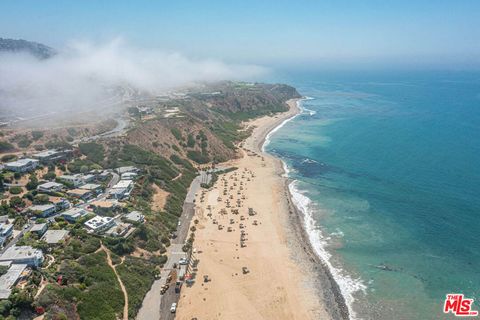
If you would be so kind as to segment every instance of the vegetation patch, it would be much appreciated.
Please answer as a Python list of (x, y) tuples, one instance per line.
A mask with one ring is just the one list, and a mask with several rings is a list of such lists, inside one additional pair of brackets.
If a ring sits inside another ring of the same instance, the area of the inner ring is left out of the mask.
[(97, 143), (91, 142), (93, 143), (80, 143), (79, 146), (80, 152), (86, 156), (88, 160), (89, 160), (95, 163), (101, 163), (104, 159), (104, 149), (103, 145)]
[(129, 256), (125, 258), (124, 262), (116, 267), (116, 269), (127, 291), (129, 300), (129, 318), (133, 319), (142, 305), (143, 298), (149, 290), (154, 280), (155, 270), (155, 264), (147, 260), (146, 260)]

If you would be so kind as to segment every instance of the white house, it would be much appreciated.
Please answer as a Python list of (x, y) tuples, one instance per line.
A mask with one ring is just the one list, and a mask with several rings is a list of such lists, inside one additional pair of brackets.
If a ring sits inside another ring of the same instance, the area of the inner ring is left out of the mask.
[(35, 159), (25, 158), (24, 159), (20, 159), (16, 161), (5, 163), (4, 168), (11, 171), (23, 173), (24, 172), (31, 171), (38, 167), (39, 163), (39, 161)]
[(59, 183), (53, 182), (47, 182), (37, 186), (37, 190), (41, 192), (47, 192), (45, 193), (53, 192), (57, 192), (61, 191), (64, 187), (64, 185)]
[(125, 166), (123, 167), (119, 167), (115, 169), (116, 172), (121, 175), (128, 172), (132, 172), (137, 173), (141, 170), (133, 166)]
[(77, 187), (83, 184), (84, 184), (84, 182), (81, 175), (77, 174), (75, 175), (63, 175), (58, 177), (59, 180), (70, 184), (74, 186), (75, 187)]
[(42, 223), (38, 224), (34, 224), (30, 230), (30, 232), (34, 233), (38, 235), (38, 237), (40, 237), (47, 231), (48, 227), (49, 226), (45, 223)]
[(95, 217), (85, 222), (84, 224), (87, 228), (88, 229), (94, 232), (100, 232), (108, 229), (114, 226), (115, 222), (113, 218), (109, 217), (95, 216)]
[(41, 239), (42, 240), (49, 244), (56, 244), (63, 240), (67, 238), (69, 231), (67, 230), (62, 229), (60, 230), (48, 230)]
[(117, 184), (113, 186), (109, 192), (109, 197), (118, 199), (122, 199), (128, 197), (133, 189), (135, 183), (131, 180), (120, 180)]
[(128, 221), (140, 223), (143, 223), (145, 220), (145, 218), (143, 214), (142, 214), (138, 211), (133, 211), (125, 215), (125, 219)]
[(133, 180), (137, 178), (138, 174), (135, 172), (126, 172), (121, 175), (121, 180)]
[(55, 213), (56, 211), (56, 206), (52, 204), (44, 204), (42, 205), (34, 205), (28, 208), (27, 207), (28, 211), (34, 214), (39, 217), (46, 217), (51, 215)]
[(27, 269), (27, 264), (12, 264), (9, 262), (1, 264), (9, 267), (8, 271), (0, 277), (0, 299), (8, 299), (11, 293), (12, 287), (16, 285), (19, 281), (19, 280), (24, 278), (31, 273)]
[(62, 217), (69, 222), (73, 223), (77, 221), (81, 218), (87, 215), (88, 213), (85, 209), (74, 207), (62, 213)]
[(134, 230), (130, 228), (132, 228), (132, 225), (128, 223), (117, 223), (119, 224), (115, 224), (106, 231), (105, 234), (106, 235), (113, 237), (126, 237), (129, 233), (130, 230)]
[(29, 266), (37, 267), (42, 265), (44, 259), (42, 251), (38, 249), (35, 249), (30, 246), (12, 246), (5, 251), (0, 257), (0, 262), (6, 262), (11, 261), (12, 264), (25, 264)]

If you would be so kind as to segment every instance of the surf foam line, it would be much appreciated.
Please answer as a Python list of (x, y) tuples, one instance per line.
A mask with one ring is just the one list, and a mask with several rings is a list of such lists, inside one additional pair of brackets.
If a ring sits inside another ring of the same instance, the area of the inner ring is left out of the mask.
[[(317, 226), (313, 216), (312, 201), (297, 188), (298, 181), (294, 180), (289, 183), (288, 187), (292, 198), (292, 202), (303, 215), (304, 229), (308, 236), (310, 242), (317, 255), (325, 264), (331, 273), (334, 280), (339, 287), (348, 309), (350, 320), (358, 319), (352, 307), (355, 300), (354, 293), (361, 291), (365, 292), (367, 287), (360, 279), (354, 279), (343, 270), (333, 265), (331, 261), (332, 255), (326, 248), (328, 244), (328, 239), (323, 235), (321, 230)], [(311, 110), (306, 110), (302, 105), (302, 101), (315, 99), (310, 97), (305, 97), (296, 102), (300, 112), (285, 120), (267, 134), (261, 149), (265, 153), (265, 147), (270, 143), (272, 135), (280, 129), (287, 123), (303, 113), (307, 112), (312, 115)], [(285, 173), (281, 176), (288, 178), (291, 170), (283, 159), (280, 159)]]
[(357, 292), (361, 291), (365, 293), (367, 288), (360, 278), (355, 279), (349, 275), (342, 269), (333, 265), (331, 261), (332, 255), (327, 249), (328, 243), (328, 238), (324, 236), (321, 230), (317, 227), (316, 222), (313, 217), (312, 201), (298, 189), (298, 180), (293, 180), (288, 186), (292, 198), (292, 202), (303, 215), (304, 229), (308, 236), (310, 242), (317, 255), (326, 265), (340, 289), (341, 293), (345, 300), (349, 313), (350, 319), (358, 319), (353, 309), (353, 304), (355, 300), (354, 295)]
[(310, 100), (314, 98), (308, 97), (304, 97), (306, 98), (299, 99), (296, 103), (297, 106), (300, 110), (300, 112), (296, 114), (291, 117), (286, 119), (276, 127), (271, 130), (266, 136), (263, 145), (262, 143), (261, 151), (265, 153), (265, 147), (270, 143), (270, 139), (272, 135), (285, 125), (285, 124), (294, 119), (301, 114), (304, 113), (304, 109), (302, 106), (302, 101), (306, 100)]

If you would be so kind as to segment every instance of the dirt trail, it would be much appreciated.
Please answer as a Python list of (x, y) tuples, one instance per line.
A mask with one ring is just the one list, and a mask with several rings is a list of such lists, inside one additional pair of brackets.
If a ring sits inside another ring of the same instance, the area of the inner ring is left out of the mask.
[[(128, 320), (128, 294), (124, 285), (120, 277), (117, 272), (115, 267), (111, 259), (110, 252), (102, 243), (101, 246), (101, 250), (102, 250), (106, 253), (107, 257), (107, 262), (114, 272), (116, 276), (124, 296), (125, 304), (124, 302), (123, 320)], [(123, 259), (122, 262), (123, 264)]]

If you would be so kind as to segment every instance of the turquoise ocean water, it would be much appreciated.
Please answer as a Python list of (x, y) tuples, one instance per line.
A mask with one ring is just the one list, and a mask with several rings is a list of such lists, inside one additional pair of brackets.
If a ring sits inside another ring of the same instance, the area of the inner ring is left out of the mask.
[(444, 319), (442, 308), (446, 293), (462, 293), (475, 300), (474, 309), (480, 309), (480, 74), (435, 72), (397, 73), (354, 74), (296, 74), (277, 79), (295, 86), (301, 94), (312, 98), (302, 102), (303, 112), (271, 135), (264, 149), (282, 158), (288, 168), (294, 200), (307, 215), (306, 224), (315, 248), (330, 265), (355, 318), (374, 319)]

